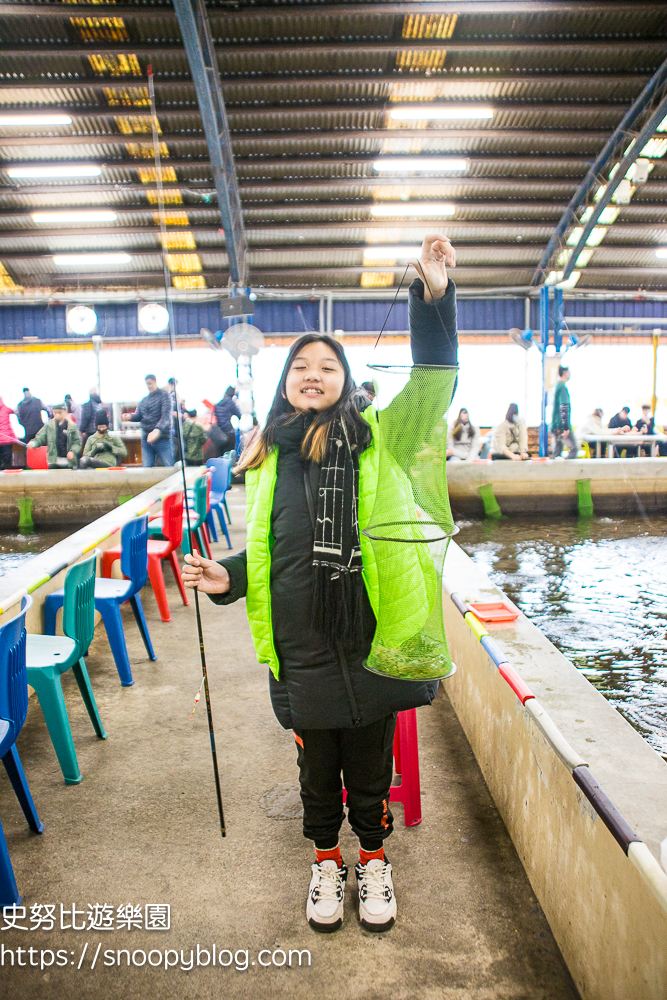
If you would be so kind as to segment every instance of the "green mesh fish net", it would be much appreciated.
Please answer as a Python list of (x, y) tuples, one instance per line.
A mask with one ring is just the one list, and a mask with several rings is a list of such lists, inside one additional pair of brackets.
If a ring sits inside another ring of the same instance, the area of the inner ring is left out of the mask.
[(451, 513), (446, 480), (447, 414), (458, 371), (452, 367), (416, 365), (411, 367), (373, 366), (377, 396), (379, 461), (376, 497), (369, 524), (362, 530), (372, 547), (374, 567), (366, 570), (377, 573), (379, 598), (376, 634), (365, 666), (373, 672), (405, 680), (429, 680), (447, 677), (453, 669), (445, 635), (442, 608), (442, 573), (450, 537), (457, 532)]

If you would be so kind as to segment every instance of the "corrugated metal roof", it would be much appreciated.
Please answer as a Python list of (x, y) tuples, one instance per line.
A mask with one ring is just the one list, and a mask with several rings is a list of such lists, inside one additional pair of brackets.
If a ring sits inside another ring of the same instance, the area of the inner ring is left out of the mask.
[[(359, 287), (364, 243), (416, 242), (433, 225), (426, 219), (392, 218), (373, 223), (370, 208), (377, 203), (447, 201), (456, 206), (447, 228), (459, 245), (458, 284), (516, 286), (527, 283), (558, 219), (596, 154), (667, 53), (667, 21), (655, 3), (555, 11), (536, 3), (534, 11), (495, 13), (412, 13), (347, 3), (277, 3), (270, 9), (239, 0), (236, 8), (208, 3), (231, 130), (249, 246), (250, 280), (286, 286)], [(3, 58), (0, 68), (0, 109), (72, 111), (71, 126), (0, 127), (0, 256), (16, 279), (28, 285), (67, 281), (47, 257), (18, 257), (94, 245), (134, 252), (132, 263), (108, 276), (113, 287), (160, 280), (160, 248), (145, 69), (153, 64), (169, 210), (179, 213), (172, 244), (199, 255), (205, 273), (223, 277), (227, 262), (202, 124), (173, 8), (156, 4), (63, 4), (61, 8), (25, 3), (2, 19)], [(582, 273), (578, 287), (658, 287), (667, 270), (656, 268), (655, 247), (667, 241), (667, 158), (657, 162), (647, 184), (637, 190)], [(490, 121), (393, 121), (389, 113), (397, 104), (491, 104), (495, 114)], [(404, 170), (378, 174), (373, 160), (389, 156), (431, 158), (439, 155), (470, 156), (465, 174), (412, 174)], [(117, 222), (83, 229), (35, 226), (31, 210), (97, 207), (114, 209)], [(102, 164), (100, 177), (76, 181), (11, 179), (6, 170), (12, 166), (78, 162)]]

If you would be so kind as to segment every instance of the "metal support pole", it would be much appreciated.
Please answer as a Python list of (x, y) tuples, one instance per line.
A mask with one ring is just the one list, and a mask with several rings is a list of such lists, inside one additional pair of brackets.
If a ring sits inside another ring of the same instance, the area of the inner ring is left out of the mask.
[(326, 332), (329, 336), (333, 336), (333, 296), (330, 291), (327, 295), (327, 309)]
[(174, 0), (173, 5), (178, 21), (192, 76), (209, 153), (211, 170), (217, 195), (232, 282), (243, 284), (245, 279), (247, 244), (244, 228), (239, 190), (236, 176), (226, 111), (221, 89), (217, 59), (213, 45), (205, 0)]
[(539, 438), (539, 457), (548, 457), (548, 449), (547, 402), (546, 377), (546, 351), (549, 340), (549, 287), (543, 286), (540, 290), (539, 315), (540, 321), (541, 378), (541, 418)]
[(655, 417), (657, 406), (657, 371), (658, 349), (661, 330), (660, 328), (654, 328), (652, 337), (653, 355), (653, 391), (651, 403), (653, 417)]

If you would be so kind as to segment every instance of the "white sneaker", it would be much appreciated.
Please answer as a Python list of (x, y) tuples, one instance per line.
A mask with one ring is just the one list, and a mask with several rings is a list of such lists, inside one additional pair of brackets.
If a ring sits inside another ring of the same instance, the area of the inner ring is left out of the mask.
[(339, 868), (335, 860), (327, 860), (312, 865), (312, 877), (309, 889), (306, 911), (306, 917), (311, 927), (317, 931), (327, 933), (335, 931), (340, 927), (343, 921), (344, 893), (348, 870), (345, 865)]
[(355, 868), (359, 892), (359, 919), (365, 929), (375, 932), (382, 932), (390, 930), (395, 921), (397, 908), (392, 879), (392, 865), (385, 859), (371, 859), (365, 866), (358, 862)]

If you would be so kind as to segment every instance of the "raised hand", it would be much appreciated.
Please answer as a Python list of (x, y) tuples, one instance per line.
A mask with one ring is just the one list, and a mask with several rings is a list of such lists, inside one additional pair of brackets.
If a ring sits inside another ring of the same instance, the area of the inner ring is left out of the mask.
[(430, 234), (424, 237), (419, 260), (414, 259), (409, 261), (416, 269), (419, 276), (424, 282), (424, 300), (429, 303), (440, 299), (445, 293), (448, 283), (447, 266), (454, 268), (456, 264), (456, 252), (448, 237), (441, 234)]

